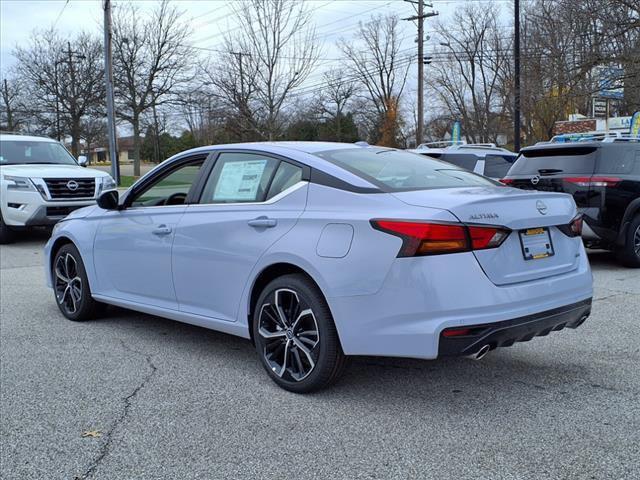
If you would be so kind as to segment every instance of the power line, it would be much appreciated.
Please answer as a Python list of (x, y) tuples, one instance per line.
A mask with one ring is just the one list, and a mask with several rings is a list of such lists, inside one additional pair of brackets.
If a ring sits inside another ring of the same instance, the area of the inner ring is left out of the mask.
[(65, 10), (70, 1), (71, 0), (66, 0), (62, 8), (55, 21), (54, 22), (52, 29), (56, 29), (55, 28), (58, 22)]

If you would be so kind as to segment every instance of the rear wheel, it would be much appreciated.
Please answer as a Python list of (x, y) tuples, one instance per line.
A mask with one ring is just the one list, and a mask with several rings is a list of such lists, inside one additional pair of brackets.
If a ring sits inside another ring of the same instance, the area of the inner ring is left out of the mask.
[(57, 252), (54, 258), (52, 270), (52, 277), (57, 304), (64, 317), (74, 321), (83, 321), (92, 319), (98, 316), (104, 305), (96, 301), (92, 297), (86, 273), (82, 259), (76, 247), (72, 244), (64, 244)]
[(297, 393), (305, 393), (324, 388), (335, 382), (344, 370), (346, 358), (341, 348), (335, 326), (328, 306), (318, 287), (307, 277), (301, 274), (291, 274), (275, 279), (266, 286), (258, 298), (253, 316), (253, 337), (261, 362), (271, 378), (282, 388)]
[(628, 229), (625, 241), (625, 245), (618, 250), (618, 258), (624, 265), (629, 267), (640, 268), (640, 215), (637, 215), (631, 222)]
[(8, 226), (4, 222), (0, 211), (0, 244), (7, 244), (13, 242), (15, 238), (15, 232)]

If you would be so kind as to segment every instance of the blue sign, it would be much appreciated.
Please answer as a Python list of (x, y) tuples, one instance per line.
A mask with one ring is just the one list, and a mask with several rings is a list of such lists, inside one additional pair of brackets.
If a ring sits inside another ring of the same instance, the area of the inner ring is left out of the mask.
[(624, 88), (622, 79), (624, 76), (624, 69), (617, 67), (600, 67), (598, 71), (599, 92), (598, 96), (603, 98), (622, 99), (624, 95)]
[(455, 121), (453, 125), (452, 132), (452, 142), (457, 143), (461, 142), (461, 125), (459, 121)]

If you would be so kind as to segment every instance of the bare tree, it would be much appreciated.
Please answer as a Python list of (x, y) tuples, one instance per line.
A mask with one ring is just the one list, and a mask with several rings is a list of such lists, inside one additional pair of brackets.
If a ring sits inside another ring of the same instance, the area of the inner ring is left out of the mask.
[(85, 143), (87, 151), (90, 151), (92, 147), (103, 146), (107, 145), (108, 142), (107, 137), (107, 125), (104, 117), (100, 116), (90, 116), (83, 119), (81, 123), (81, 138)]
[(501, 129), (501, 121), (509, 107), (509, 101), (504, 96), (504, 82), (510, 81), (504, 75), (510, 60), (510, 39), (503, 39), (504, 31), (499, 28), (496, 22), (498, 15), (494, 4), (470, 5), (455, 12), (451, 23), (456, 26), (454, 30), (449, 24), (441, 24), (437, 27), (443, 49), (434, 56), (429, 83), (435, 95), (442, 103), (448, 116), (461, 119), (464, 133), (471, 142), (496, 142)]
[(315, 30), (311, 24), (309, 11), (304, 3), (293, 0), (248, 0), (232, 4), (242, 34), (226, 38), (226, 51), (218, 60), (218, 64), (224, 63), (225, 67), (211, 76), (212, 83), (216, 85), (246, 127), (257, 133), (263, 138), (272, 140), (281, 135), (285, 122), (282, 116), (283, 110), (296, 88), (300, 86), (313, 70), (319, 53)]
[(225, 115), (228, 127), (236, 139), (240, 141), (249, 141), (264, 138), (263, 117), (264, 108), (257, 99), (257, 79), (258, 63), (251, 56), (249, 45), (244, 38), (238, 37), (235, 41), (229, 38), (225, 39), (225, 52), (207, 61), (201, 68), (201, 76), (207, 84), (200, 89), (200, 93), (213, 99), (225, 107), (226, 111)]
[(362, 85), (379, 116), (377, 137), (383, 145), (396, 146), (399, 140), (400, 123), (399, 112), (399, 102), (406, 83), (408, 72), (411, 62), (411, 57), (402, 55), (399, 22), (398, 16), (376, 16), (366, 23), (360, 23), (356, 42), (350, 43), (344, 42), (341, 47), (350, 68), (351, 74)]
[(45, 125), (55, 126), (56, 135), (61, 135), (64, 131), (71, 136), (73, 154), (78, 155), (81, 133), (81, 123), (84, 116), (94, 114), (101, 110), (104, 97), (104, 88), (102, 58), (102, 46), (99, 40), (85, 33), (80, 34), (72, 41), (65, 41), (53, 30), (33, 33), (30, 45), (16, 48), (13, 53), (18, 62), (17, 71), (20, 76), (29, 99), (29, 109), (36, 115), (37, 121)]
[(333, 120), (335, 125), (335, 135), (337, 141), (342, 141), (342, 118), (349, 103), (357, 93), (358, 89), (356, 81), (351, 77), (347, 76), (343, 70), (337, 69), (333, 69), (324, 73), (323, 77), (325, 85), (320, 94), (319, 101), (319, 109)]
[(16, 131), (26, 124), (26, 112), (24, 102), (24, 98), (22, 94), (23, 87), (21, 86), (19, 77), (13, 75), (0, 79), (0, 96), (1, 100), (0, 109), (0, 130)]
[(144, 114), (154, 107), (172, 101), (175, 94), (192, 79), (192, 49), (187, 45), (191, 30), (183, 20), (183, 14), (169, 4), (168, 0), (162, 0), (149, 18), (142, 19), (138, 10), (132, 3), (126, 4), (117, 10), (114, 19), (113, 41), (114, 83), (116, 110), (118, 116), (132, 125), (134, 140), (134, 175), (140, 176), (141, 121)]

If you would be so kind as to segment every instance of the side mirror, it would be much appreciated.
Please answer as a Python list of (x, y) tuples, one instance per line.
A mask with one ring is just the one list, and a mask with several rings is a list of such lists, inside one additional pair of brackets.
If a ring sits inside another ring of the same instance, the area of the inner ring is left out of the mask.
[(107, 210), (119, 210), (119, 195), (117, 190), (110, 190), (105, 192), (104, 192), (98, 197), (97, 201), (97, 205), (101, 208)]
[(80, 155), (77, 160), (78, 160), (78, 164), (82, 167), (86, 167), (88, 162), (88, 160), (86, 156), (84, 155)]

